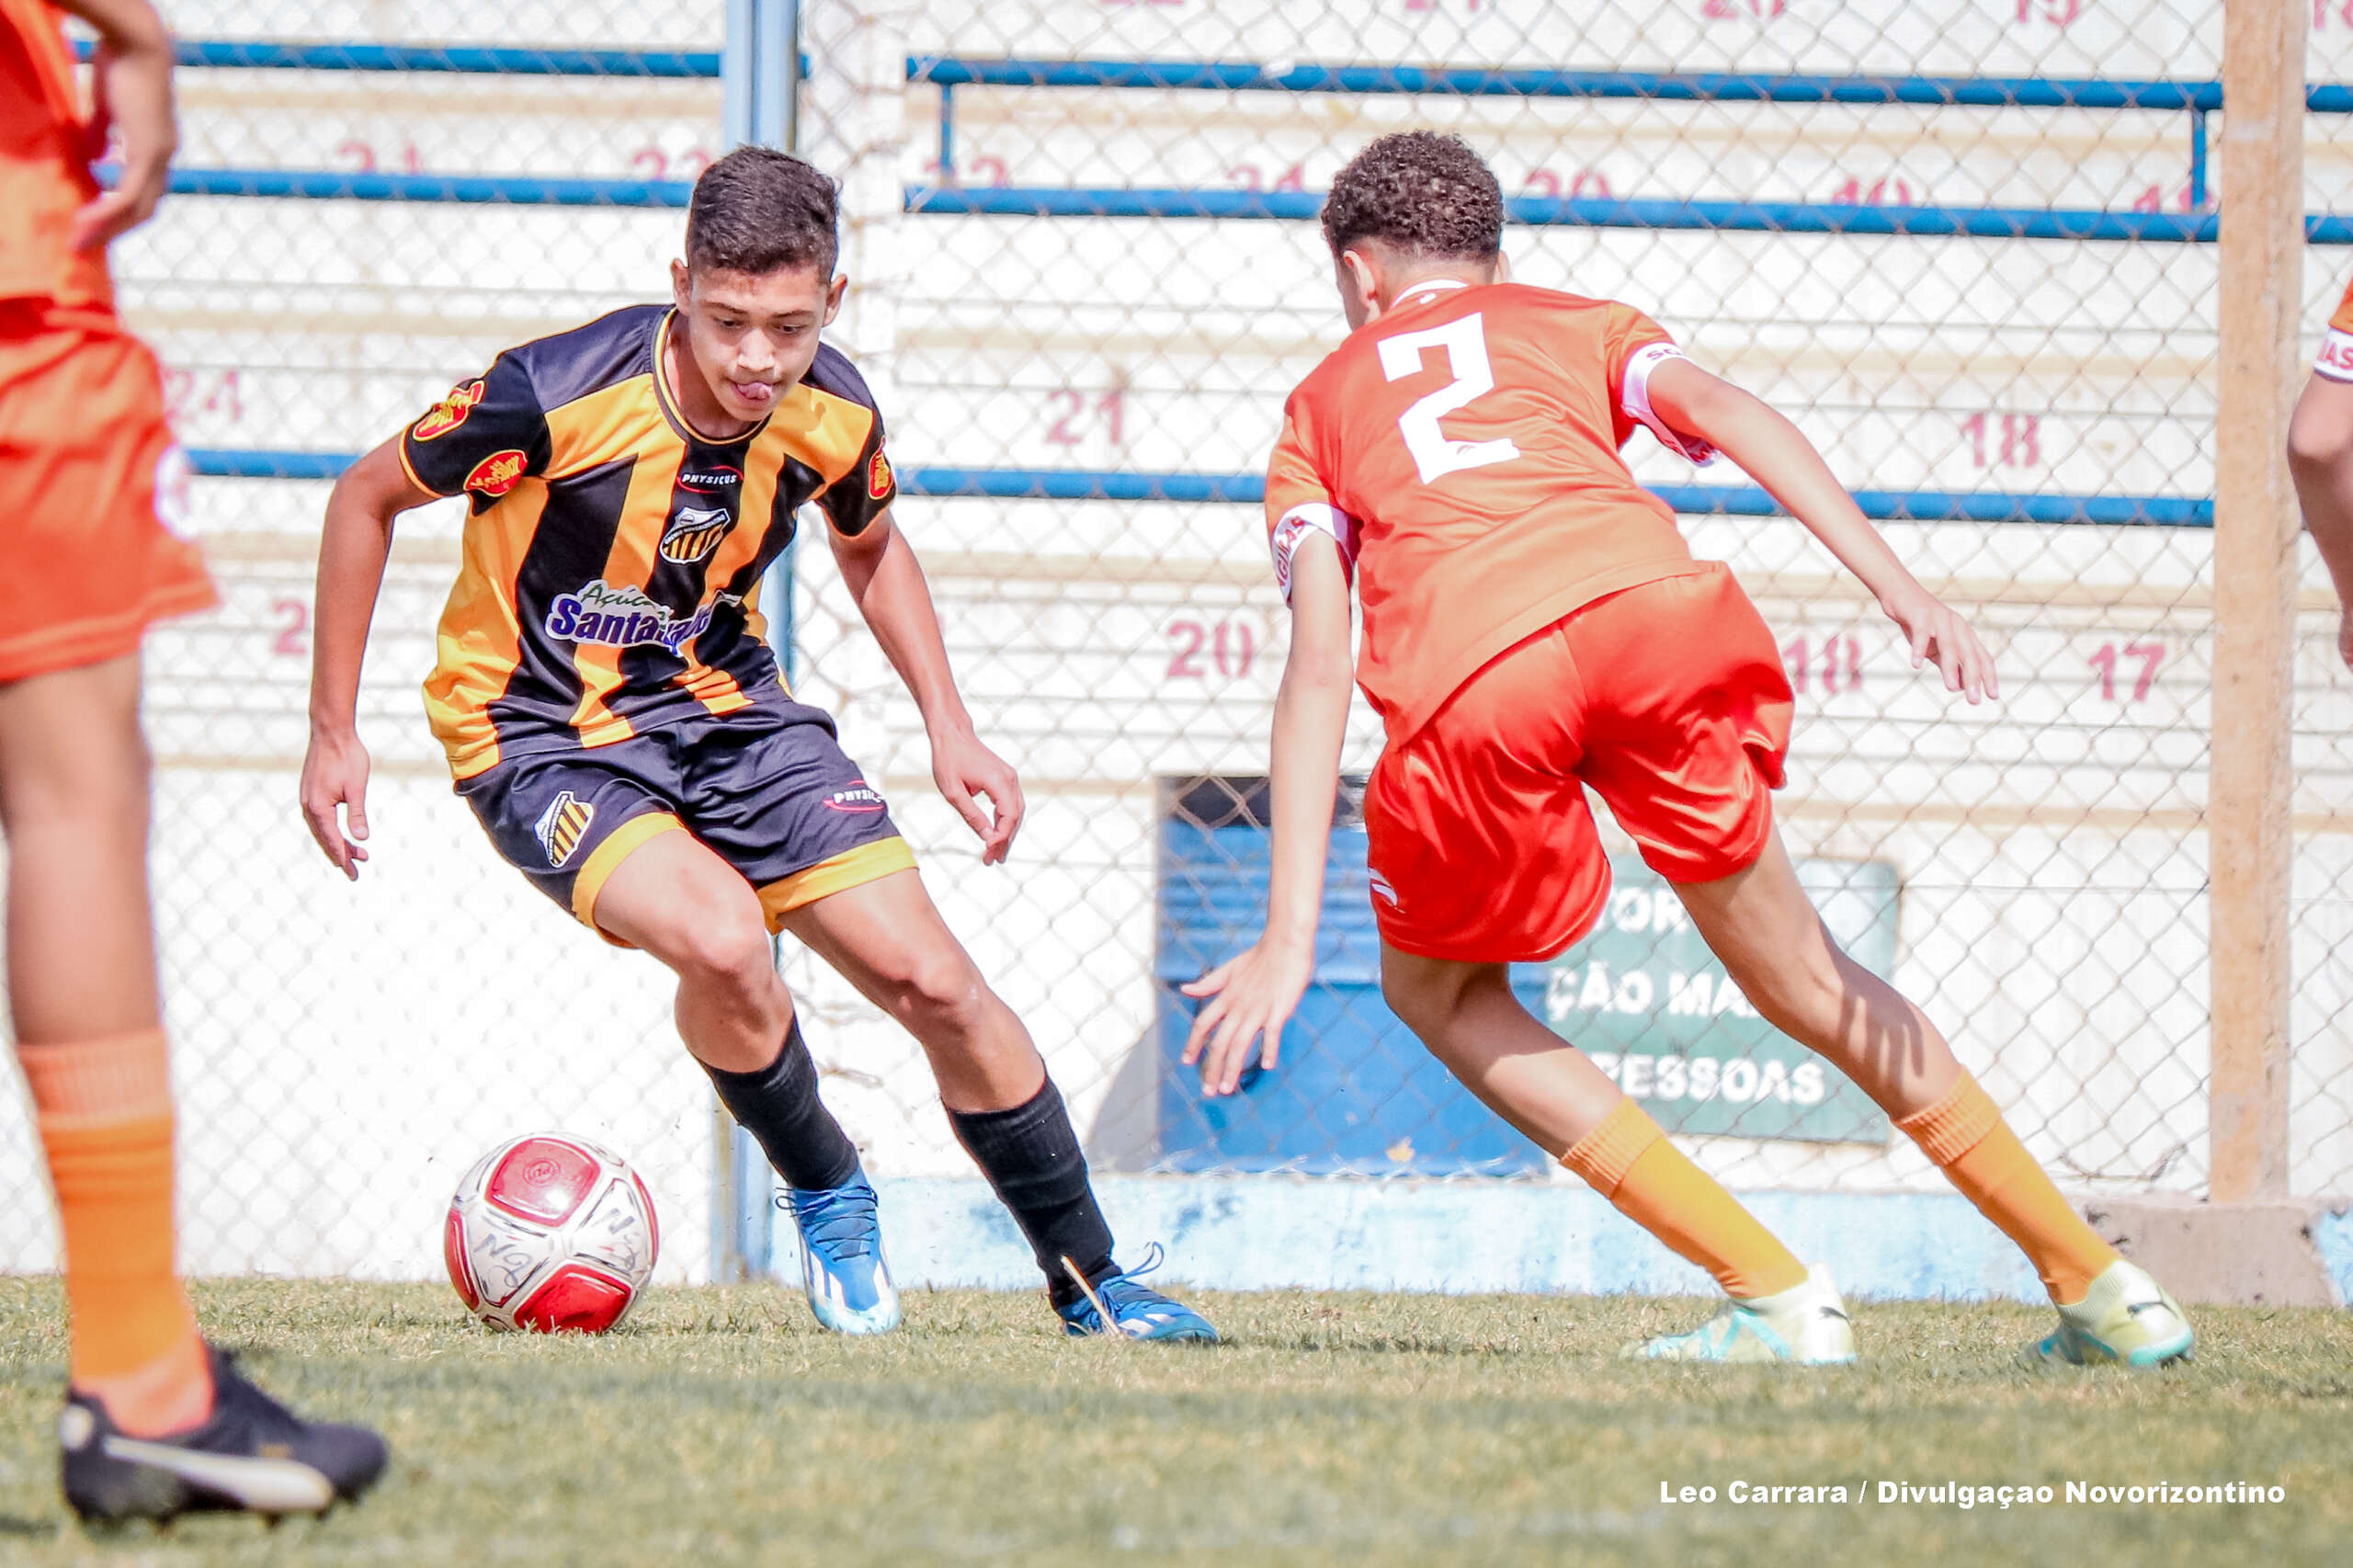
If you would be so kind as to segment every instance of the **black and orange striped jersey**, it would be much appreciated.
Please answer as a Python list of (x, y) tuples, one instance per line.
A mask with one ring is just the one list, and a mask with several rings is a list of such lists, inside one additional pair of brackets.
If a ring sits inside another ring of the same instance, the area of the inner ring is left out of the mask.
[(608, 744), (679, 721), (735, 711), (782, 683), (757, 606), (760, 580), (791, 539), (800, 505), (813, 498), (842, 534), (861, 532), (897, 494), (871, 392), (849, 360), (828, 347), (757, 428), (726, 441), (698, 433), (680, 412), (661, 368), (673, 315), (666, 307), (642, 305), (505, 352), (481, 377), (464, 381), (405, 431), (399, 449), (410, 477), (432, 494), (469, 496), (460, 574), (439, 624), (438, 663), (425, 687), (429, 722), (461, 781), (512, 757)]

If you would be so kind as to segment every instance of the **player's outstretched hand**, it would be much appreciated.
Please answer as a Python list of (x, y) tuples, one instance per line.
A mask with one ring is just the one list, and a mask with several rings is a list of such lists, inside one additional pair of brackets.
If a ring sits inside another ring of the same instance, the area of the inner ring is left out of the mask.
[(1991, 656), (1963, 617), (1931, 595), (1916, 587), (1902, 597), (1881, 600), (1881, 608), (1904, 632), (1909, 644), (1913, 667), (1933, 663), (1949, 691), (1961, 692), (1972, 705), (1999, 696), (1998, 680)]
[[(932, 738), (933, 775), (939, 791), (983, 840), (983, 865), (1003, 863), (1027, 811), (1017, 772), (969, 732), (950, 732)], [(985, 812), (979, 802), (983, 796), (990, 804)]]
[(1313, 976), (1311, 953), (1262, 939), (1230, 961), (1180, 988), (1186, 995), (1205, 1000), (1195, 1019), (1181, 1060), (1186, 1066), (1199, 1064), (1203, 1095), (1213, 1097), (1236, 1092), (1254, 1041), (1264, 1037), (1259, 1063), (1269, 1070), (1278, 1064), (1281, 1031)]
[[(363, 842), (369, 836), (364, 799), (370, 764), (368, 752), (355, 734), (335, 735), (313, 733), (301, 775), (300, 800), (306, 824), (327, 858), (350, 880), (357, 881), (359, 864), (369, 858)], [(337, 807), (346, 809), (339, 822)]]

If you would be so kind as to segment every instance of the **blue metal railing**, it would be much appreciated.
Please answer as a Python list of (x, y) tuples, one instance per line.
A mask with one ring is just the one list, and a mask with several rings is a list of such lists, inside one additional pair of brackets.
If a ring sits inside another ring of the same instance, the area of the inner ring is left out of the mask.
[[(210, 168), (175, 168), (170, 173), (168, 189), (174, 195), (439, 203), (674, 208), (687, 208), (691, 195), (692, 182), (618, 178), (384, 174), (372, 172)], [(110, 185), (117, 172), (111, 165), (97, 167), (100, 182)]]
[[(2189, 204), (2194, 211), (2207, 206), (2209, 142), (2206, 117), (2222, 107), (2222, 84), (2212, 80), (1841, 75), (1302, 64), (1276, 70), (1256, 63), (1166, 61), (1070, 61), (917, 56), (907, 61), (907, 79), (939, 88), (939, 163), (944, 177), (954, 166), (955, 88), (963, 85), (1580, 98), (1661, 101), (2102, 109), (2187, 112), (2190, 119)], [(2317, 113), (2353, 113), (2353, 88), (2319, 85), (2307, 89), (2307, 107)]]
[[(954, 89), (960, 86), (1170, 89), (1981, 108), (2065, 108), (2188, 113), (2191, 123), (2190, 203), (2206, 205), (2207, 116), (2222, 107), (2221, 84), (2212, 81), (1775, 74), (1302, 65), (1279, 70), (1241, 62), (983, 59), (916, 56), (906, 61), (907, 80), (939, 88), (942, 177), (954, 167)], [(2215, 215), (2004, 208), (1894, 207), (1781, 202), (1522, 197), (1508, 203), (1512, 219), (1527, 224), (1753, 233), (2210, 244), (2219, 236)], [(214, 40), (181, 40), (180, 62), (207, 68), (718, 79), (725, 67), (722, 52)], [(684, 181), (184, 167), (171, 176), (175, 194), (228, 197), (673, 209), (687, 205), (692, 187)], [(1309, 220), (1321, 209), (1319, 193), (1132, 188), (968, 187), (910, 187), (905, 210), (923, 214)], [(902, 472), (902, 486), (915, 495), (1251, 504), (1264, 496), (1257, 475), (931, 467)], [(1856, 500), (1873, 518), (2211, 527), (2211, 502), (2189, 498), (1945, 492), (1859, 492)], [(337, 453), (210, 450), (194, 454), (199, 472), (213, 476), (331, 479), (352, 460)], [(1764, 491), (1742, 486), (1659, 486), (1655, 492), (1684, 515), (1766, 516), (1779, 511)], [(2306, 94), (2313, 112), (2353, 114), (2353, 86), (2314, 85)], [(2313, 244), (2353, 244), (2353, 222), (2318, 214), (2306, 221)]]
[[(1523, 224), (1757, 233), (2212, 243), (2219, 233), (2216, 215), (2123, 212), (2092, 210), (1859, 206), (1754, 201), (1522, 197), (1506, 200), (1508, 216)], [(922, 187), (906, 191), (907, 211), (933, 215), (1311, 220), (1321, 210), (1321, 193), (1160, 187)], [(2336, 220), (2314, 218), (2308, 226), (2341, 223)], [(2351, 233), (2319, 243), (2348, 243)]]
[[(926, 467), (901, 468), (896, 476), (904, 494), (928, 498), (1033, 499), (1256, 505), (1264, 501), (1264, 478), (1255, 473)], [(1866, 516), (1881, 521), (1945, 521), (2211, 528), (2213, 509), (2211, 500), (2179, 497), (2020, 493), (1858, 491), (1853, 497)], [(219, 449), (190, 451), (194, 472), (211, 478), (333, 480), (356, 459), (347, 453)], [(1751, 486), (1685, 484), (1647, 486), (1679, 515), (1762, 517), (1784, 515), (1766, 491)]]
[[(577, 50), (465, 46), (394, 45), (350, 42), (296, 43), (262, 40), (180, 40), (174, 44), (179, 65), (203, 68), (529, 75), (719, 79), (723, 58), (720, 51)], [(92, 48), (85, 42), (75, 44), (75, 58), (86, 63)]]

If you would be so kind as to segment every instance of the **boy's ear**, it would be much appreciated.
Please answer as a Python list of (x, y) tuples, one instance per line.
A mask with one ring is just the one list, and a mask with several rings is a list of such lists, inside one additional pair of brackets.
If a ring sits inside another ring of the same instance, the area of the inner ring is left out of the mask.
[(843, 301), (849, 280), (846, 274), (837, 274), (832, 280), (828, 290), (822, 324), (830, 325), (834, 322)]
[(691, 296), (691, 274), (684, 260), (675, 259), (670, 264), (670, 276), (673, 288), (674, 303), (681, 312), (689, 310)]
[(1354, 248), (1342, 252), (1340, 262), (1347, 290), (1362, 312), (1362, 319), (1369, 321), (1377, 318), (1381, 312), (1381, 278), (1378, 269), (1370, 259)]

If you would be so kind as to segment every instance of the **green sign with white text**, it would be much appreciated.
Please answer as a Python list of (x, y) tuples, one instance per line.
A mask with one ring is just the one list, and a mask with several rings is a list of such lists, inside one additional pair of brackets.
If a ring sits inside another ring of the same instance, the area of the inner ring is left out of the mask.
[[(1884, 1143), (1890, 1131), (1885, 1114), (1843, 1074), (1760, 1018), (1700, 937), (1670, 884), (1631, 856), (1611, 858), (1616, 886), (1595, 932), (1550, 965), (1545, 1011), (1550, 1027), (1586, 1051), (1668, 1131), (1767, 1139)], [(1897, 887), (1894, 867), (1883, 862), (1810, 858), (1796, 861), (1799, 878), (1835, 938), (1859, 964), (1883, 977), (1891, 971), (1895, 952)]]

